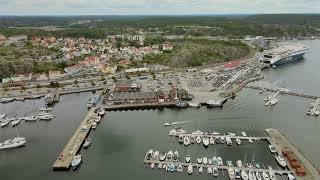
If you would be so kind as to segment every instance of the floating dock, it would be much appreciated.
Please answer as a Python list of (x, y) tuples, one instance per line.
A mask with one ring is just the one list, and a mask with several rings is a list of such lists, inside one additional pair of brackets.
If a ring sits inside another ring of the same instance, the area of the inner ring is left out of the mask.
[(90, 117), (93, 114), (94, 108), (91, 108), (87, 115), (76, 130), (62, 151), (59, 155), (56, 161), (54, 162), (53, 167), (54, 170), (69, 170), (71, 162), (74, 156), (78, 153), (82, 146), (91, 129), (91, 126), (93, 122)]
[[(266, 133), (270, 136), (270, 140), (269, 141), (277, 150), (277, 152), (281, 152), (284, 148), (290, 148), (298, 158), (300, 164), (304, 166), (306, 173), (306, 175), (301, 177), (302, 176), (298, 176), (295, 172), (294, 174), (297, 179), (298, 180), (318, 180), (320, 179), (320, 175), (318, 171), (317, 170), (308, 159), (304, 157), (304, 156), (300, 151), (300, 150), (296, 148), (293, 144), (291, 144), (289, 140), (278, 131), (275, 129), (265, 129)], [(291, 164), (287, 163), (289, 168), (292, 169), (294, 169), (289, 165)]]

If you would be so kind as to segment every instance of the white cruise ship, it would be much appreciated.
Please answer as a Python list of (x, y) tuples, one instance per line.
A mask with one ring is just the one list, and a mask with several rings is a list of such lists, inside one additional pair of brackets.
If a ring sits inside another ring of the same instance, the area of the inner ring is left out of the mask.
[(275, 65), (276, 66), (292, 62), (297, 61), (303, 59), (303, 55), (308, 52), (308, 50), (309, 48), (304, 46), (298, 45), (290, 45), (286, 46), (282, 46), (278, 48), (273, 49), (263, 52), (263, 56), (261, 60), (265, 63), (267, 63), (271, 65), (271, 66)]

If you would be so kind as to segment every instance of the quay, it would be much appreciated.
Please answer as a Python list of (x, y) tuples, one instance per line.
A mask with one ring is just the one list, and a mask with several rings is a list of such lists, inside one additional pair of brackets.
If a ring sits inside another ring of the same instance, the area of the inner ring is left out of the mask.
[(219, 170), (224, 170), (233, 169), (233, 170), (237, 169), (239, 170), (248, 172), (249, 171), (254, 172), (258, 172), (260, 173), (265, 172), (269, 172), (271, 171), (275, 173), (276, 174), (283, 175), (290, 174), (293, 172), (286, 170), (278, 170), (262, 169), (252, 168), (242, 167), (226, 166), (220, 166), (212, 165), (206, 164), (208, 165), (195, 163), (189, 162), (191, 163), (182, 162), (176, 161), (178, 162), (167, 161), (151, 160), (147, 160), (145, 156), (144, 163), (147, 164), (160, 164), (158, 163), (165, 164), (172, 164), (176, 166), (182, 165), (183, 167), (187, 167), (191, 165), (194, 168), (202, 167), (205, 168), (211, 167), (211, 168), (215, 167)]
[(154, 103), (131, 103), (127, 104), (113, 105), (101, 105), (101, 108), (103, 108), (107, 111), (127, 110), (142, 109), (154, 109), (168, 107), (175, 107), (175, 102), (158, 102)]
[(201, 138), (206, 137), (210, 138), (211, 137), (215, 138), (228, 137), (231, 139), (235, 139), (239, 138), (241, 140), (268, 140), (269, 137), (256, 137), (240, 136), (224, 135), (219, 135), (203, 134), (177, 134), (173, 135), (169, 133), (169, 136), (177, 136), (175, 137), (182, 136), (182, 137), (189, 136), (187, 137), (194, 136), (194, 137), (199, 136)]
[(91, 109), (81, 123), (69, 140), (60, 154), (56, 160), (53, 165), (53, 170), (69, 170), (71, 162), (73, 158), (80, 150), (86, 138), (89, 134), (91, 129), (92, 122), (90, 118), (91, 116), (94, 112), (94, 108), (91, 108)]
[[(319, 96), (310, 95), (302, 93), (288, 91), (286, 92), (281, 91), (280, 93), (282, 94), (294, 96), (301, 97), (305, 98), (316, 99), (320, 98)], [(268, 88), (256, 86), (250, 85), (248, 85), (244, 87), (246, 87), (246, 88), (258, 90), (265, 90), (271, 92), (278, 92), (279, 90)]]
[[(269, 141), (277, 150), (277, 152), (281, 152), (284, 148), (290, 148), (290, 149), (297, 157), (300, 164), (303, 165), (304, 168), (306, 172), (306, 175), (304, 176), (298, 176), (295, 171), (294, 174), (297, 179), (298, 180), (313, 180), (320, 179), (320, 176), (318, 171), (317, 170), (308, 159), (304, 157), (304, 156), (300, 151), (300, 150), (295, 147), (288, 139), (277, 130), (275, 129), (265, 129), (266, 133), (268, 134), (270, 138)], [(290, 164), (291, 163), (287, 163), (289, 168), (289, 169), (293, 169)]]

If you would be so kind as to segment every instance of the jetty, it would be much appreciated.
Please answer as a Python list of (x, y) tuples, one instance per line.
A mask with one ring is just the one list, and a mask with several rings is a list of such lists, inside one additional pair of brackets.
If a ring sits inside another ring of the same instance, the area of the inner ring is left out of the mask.
[[(313, 164), (301, 153), (299, 149), (294, 146), (288, 139), (277, 130), (275, 129), (265, 129), (266, 133), (268, 134), (270, 138), (269, 141), (277, 150), (277, 152), (281, 152), (284, 149), (289, 148), (295, 155), (298, 159), (299, 163), (303, 166), (306, 172), (306, 175), (304, 176), (298, 176), (296, 173), (298, 172), (294, 172), (294, 174), (297, 179), (298, 180), (303, 180), (320, 179), (320, 175), (319, 173)], [(289, 169), (293, 169), (293, 167), (291, 167), (290, 163), (287, 163), (289, 168)]]
[(169, 136), (174, 136), (178, 137), (180, 136), (185, 137), (185, 136), (189, 137), (193, 136), (195, 137), (199, 136), (201, 138), (206, 137), (211, 138), (209, 137), (216, 138), (224, 138), (229, 137), (231, 139), (237, 139), (237, 138), (241, 140), (268, 140), (269, 137), (265, 136), (267, 137), (254, 137), (242, 136), (226, 135), (222, 135), (206, 134), (189, 134), (183, 133), (179, 134), (181, 133), (171, 134), (169, 132)]
[[(316, 99), (320, 98), (319, 96), (316, 96), (303, 93), (288, 91), (280, 91), (281, 94), (293, 96), (301, 97), (305, 98)], [(245, 88), (253, 89), (258, 90), (263, 90), (271, 92), (278, 92), (279, 90), (280, 89), (275, 89), (262, 87), (251, 85), (246, 85)]]
[(154, 109), (168, 107), (175, 107), (175, 102), (156, 102), (152, 103), (132, 103), (116, 105), (106, 105), (106, 104), (99, 106), (107, 111), (115, 111), (119, 110), (119, 111), (123, 110), (127, 110), (144, 109)]
[(56, 160), (53, 165), (53, 169), (56, 170), (68, 170), (70, 167), (71, 162), (74, 157), (80, 150), (87, 136), (89, 135), (93, 121), (92, 121), (91, 117), (94, 112), (94, 108), (92, 108), (88, 113), (69, 140)]

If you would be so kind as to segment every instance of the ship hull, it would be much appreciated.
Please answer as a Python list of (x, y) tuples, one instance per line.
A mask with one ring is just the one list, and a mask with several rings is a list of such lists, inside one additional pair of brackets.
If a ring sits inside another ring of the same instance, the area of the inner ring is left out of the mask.
[(275, 65), (277, 66), (285, 64), (294, 62), (302, 60), (305, 53), (301, 54), (300, 54), (284, 58), (282, 58), (274, 62), (271, 62), (270, 64), (271, 66)]

